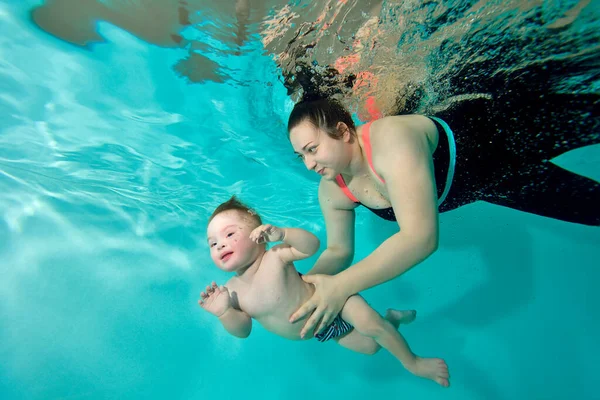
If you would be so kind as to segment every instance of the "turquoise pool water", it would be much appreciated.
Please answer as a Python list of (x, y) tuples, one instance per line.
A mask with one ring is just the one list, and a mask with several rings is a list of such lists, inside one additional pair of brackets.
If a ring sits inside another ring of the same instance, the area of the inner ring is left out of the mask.
[[(232, 80), (191, 86), (170, 69), (182, 56), (182, 51), (155, 47), (107, 23), (99, 23), (98, 31), (108, 40), (88, 50), (73, 47), (33, 27), (27, 12), (38, 1), (0, 1), (0, 372), (0, 399), (35, 399), (275, 399), (376, 398), (485, 400), (516, 399), (600, 399), (595, 383), (600, 350), (598, 310), (600, 229), (571, 224), (480, 202), (441, 215), (441, 247), (431, 258), (399, 279), (363, 293), (372, 306), (382, 312), (388, 307), (418, 309), (418, 319), (402, 331), (417, 354), (443, 357), (450, 367), (452, 387), (446, 390), (409, 374), (385, 351), (371, 357), (355, 354), (329, 343), (285, 341), (254, 325), (250, 339), (234, 339), (196, 305), (200, 290), (213, 279), (223, 282), (227, 277), (212, 266), (205, 244), (205, 223), (214, 206), (234, 193), (256, 208), (267, 222), (310, 229), (325, 242), (325, 234), (316, 196), (317, 179), (296, 162), (285, 137), (285, 125), (292, 103), (276, 76), (276, 67), (258, 46), (226, 60)], [(363, 258), (397, 228), (359, 209), (356, 260)], [(554, 161), (571, 170), (600, 181), (600, 147), (596, 145), (570, 152)], [(315, 257), (297, 264), (299, 271), (308, 271)]]

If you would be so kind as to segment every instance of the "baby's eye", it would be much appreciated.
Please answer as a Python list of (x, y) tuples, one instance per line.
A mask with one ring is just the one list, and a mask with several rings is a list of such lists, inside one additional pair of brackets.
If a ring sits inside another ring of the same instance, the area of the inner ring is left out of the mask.
[(217, 244), (215, 243), (210, 243), (209, 246), (211, 248), (215, 246)]
[(233, 233), (229, 233), (228, 232), (227, 237), (229, 237), (233, 236)]

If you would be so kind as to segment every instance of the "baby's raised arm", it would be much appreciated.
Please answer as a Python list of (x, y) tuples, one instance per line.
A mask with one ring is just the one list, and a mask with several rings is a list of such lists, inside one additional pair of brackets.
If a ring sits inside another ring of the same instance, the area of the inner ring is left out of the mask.
[(280, 228), (269, 224), (265, 224), (258, 227), (251, 232), (250, 238), (258, 243), (282, 241), (283, 243), (272, 248), (271, 251), (273, 251), (286, 263), (290, 263), (294, 261), (304, 259), (310, 257), (318, 251), (320, 244), (319, 239), (313, 234), (303, 229), (297, 228)]

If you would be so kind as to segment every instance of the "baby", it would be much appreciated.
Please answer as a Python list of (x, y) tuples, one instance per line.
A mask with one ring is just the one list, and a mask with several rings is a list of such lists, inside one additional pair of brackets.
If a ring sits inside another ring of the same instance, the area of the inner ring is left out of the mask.
[[(280, 228), (270, 225), (263, 225), (260, 217), (234, 197), (215, 209), (209, 220), (207, 232), (211, 258), (219, 269), (236, 274), (223, 286), (219, 286), (214, 282), (201, 293), (200, 305), (203, 309), (216, 316), (230, 334), (242, 338), (249, 337), (253, 318), (267, 330), (290, 340), (301, 340), (302, 321), (290, 323), (289, 318), (313, 293), (314, 287), (303, 280), (293, 265), (294, 261), (307, 258), (316, 253), (320, 243), (316, 236), (302, 229), (294, 228)], [(412, 374), (430, 379), (445, 387), (449, 386), (449, 375), (446, 363), (441, 359), (419, 357), (413, 354), (405, 340), (398, 331), (399, 324), (412, 322), (415, 318), (416, 311), (388, 310), (384, 319), (371, 308), (361, 296), (355, 295), (348, 299), (341, 312), (329, 326), (315, 336), (320, 341), (334, 340), (348, 349), (365, 354), (374, 354), (382, 347), (391, 352)], [(267, 250), (266, 242), (283, 242)]]

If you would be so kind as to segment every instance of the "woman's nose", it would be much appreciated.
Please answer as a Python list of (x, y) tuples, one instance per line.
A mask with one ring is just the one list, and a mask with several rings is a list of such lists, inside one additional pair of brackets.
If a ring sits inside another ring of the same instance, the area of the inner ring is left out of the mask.
[(305, 165), (308, 170), (312, 170), (316, 167), (316, 163), (311, 157), (305, 156), (304, 161)]

